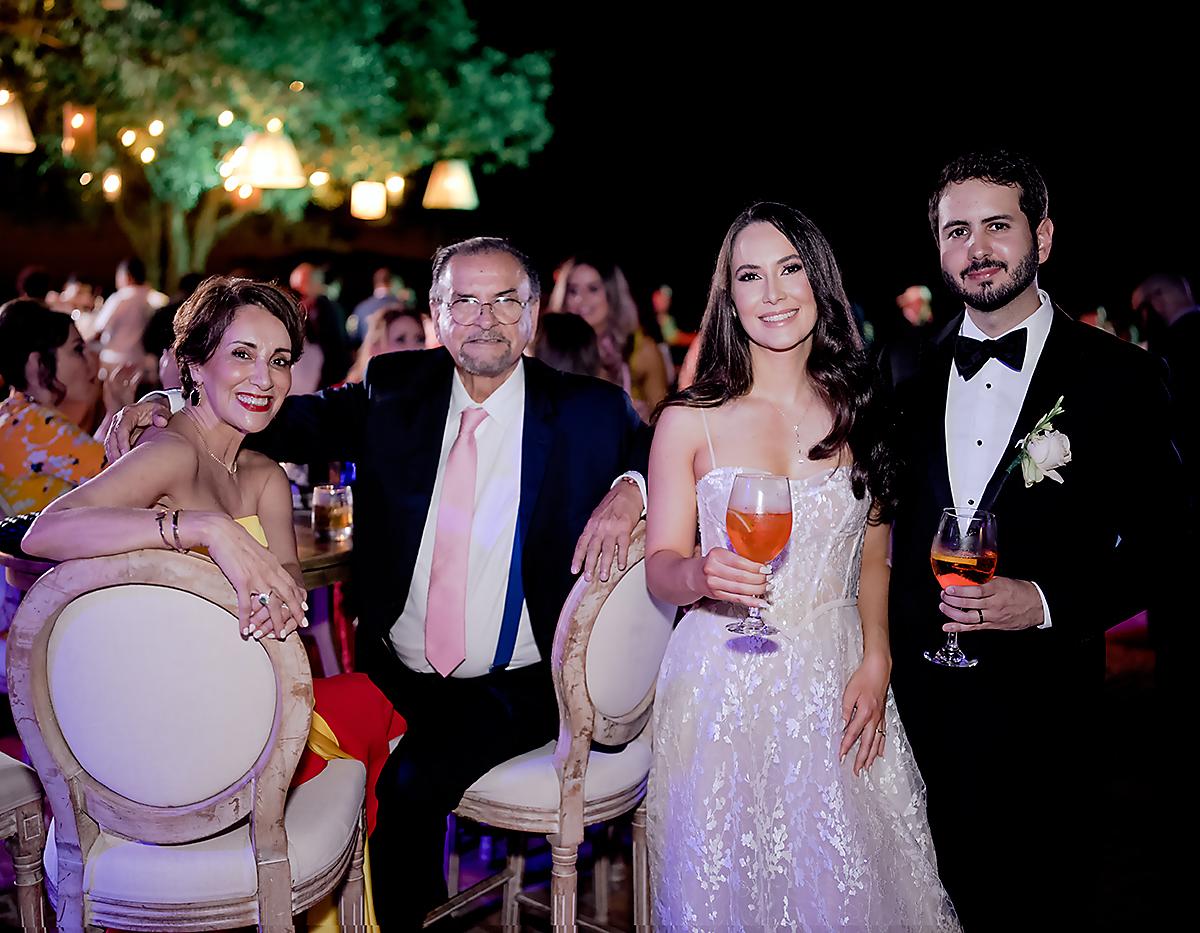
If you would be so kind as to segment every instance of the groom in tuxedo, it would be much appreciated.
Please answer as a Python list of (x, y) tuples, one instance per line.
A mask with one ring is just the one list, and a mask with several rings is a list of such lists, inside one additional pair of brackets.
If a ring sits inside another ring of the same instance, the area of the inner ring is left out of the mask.
[[(1171, 555), (1170, 502), (1179, 501), (1180, 465), (1170, 439), (1167, 393), (1157, 363), (1147, 352), (1067, 317), (1038, 286), (1038, 269), (1049, 257), (1054, 233), (1045, 185), (1036, 167), (1023, 156), (1002, 153), (965, 155), (946, 166), (930, 200), (929, 217), (946, 283), (966, 308), (930, 347), (917, 374), (897, 391), (901, 477), (894, 531), (890, 602), (894, 695), (928, 791), (928, 812), (942, 878), (967, 930), (1051, 929), (1078, 925), (1097, 902), (1101, 713), (1106, 629), (1147, 607), (1163, 579), (1160, 562)], [(930, 546), (943, 508), (986, 509), (996, 516), (999, 558), (994, 579), (981, 586), (954, 586), (941, 593), (930, 570)], [(968, 668), (937, 667), (922, 656), (939, 648), (950, 632), (960, 633), (961, 648), (979, 664)], [(1032, 458), (1011, 470), (1018, 446), (1061, 398), (1063, 412), (1052, 420), (1054, 432), (1028, 448)], [(1147, 483), (1157, 490), (1156, 502), (1138, 501)]]

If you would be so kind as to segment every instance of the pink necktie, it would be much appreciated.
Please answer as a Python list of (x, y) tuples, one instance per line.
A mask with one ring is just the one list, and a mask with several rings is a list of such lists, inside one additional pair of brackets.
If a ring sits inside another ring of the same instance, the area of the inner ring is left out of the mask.
[(446, 464), (438, 513), (427, 606), (425, 633), (425, 654), (434, 669), (445, 678), (466, 658), (465, 608), (470, 539), (476, 486), (477, 448), (474, 433), (488, 414), (483, 408), (467, 408), (462, 411), (459, 432), (450, 450)]

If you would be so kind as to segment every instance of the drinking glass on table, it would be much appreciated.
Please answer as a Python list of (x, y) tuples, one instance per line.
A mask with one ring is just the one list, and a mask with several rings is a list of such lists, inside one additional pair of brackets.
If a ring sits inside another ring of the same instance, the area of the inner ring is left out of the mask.
[[(727, 507), (726, 526), (732, 548), (737, 554), (764, 565), (775, 559), (782, 551), (790, 536), (792, 524), (792, 506), (790, 484), (787, 477), (763, 473), (738, 473), (735, 477)], [(758, 636), (773, 635), (779, 630), (761, 620), (759, 606), (749, 606), (747, 618), (727, 625), (727, 630), (736, 634)]]
[[(943, 590), (950, 586), (979, 586), (991, 580), (996, 570), (997, 558), (996, 520), (993, 514), (984, 510), (947, 508), (943, 510), (931, 549), (931, 565), (936, 579)], [(925, 651), (923, 656), (932, 663), (947, 667), (964, 668), (975, 666), (979, 660), (970, 658), (959, 647), (957, 633), (949, 633), (946, 644), (935, 652)]]
[(318, 485), (312, 488), (312, 527), (315, 540), (339, 542), (347, 540), (351, 536), (353, 528), (353, 500), (351, 487), (336, 485)]

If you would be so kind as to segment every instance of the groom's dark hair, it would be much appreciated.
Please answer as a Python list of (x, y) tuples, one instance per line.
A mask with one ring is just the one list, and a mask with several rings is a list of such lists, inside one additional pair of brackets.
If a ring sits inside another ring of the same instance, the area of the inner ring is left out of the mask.
[(934, 237), (938, 240), (938, 206), (948, 187), (972, 180), (977, 180), (1018, 189), (1019, 205), (1035, 238), (1037, 226), (1048, 216), (1048, 194), (1045, 182), (1034, 162), (1022, 154), (1001, 150), (989, 152), (972, 152), (958, 157), (943, 167), (929, 200), (928, 207), (929, 224)]

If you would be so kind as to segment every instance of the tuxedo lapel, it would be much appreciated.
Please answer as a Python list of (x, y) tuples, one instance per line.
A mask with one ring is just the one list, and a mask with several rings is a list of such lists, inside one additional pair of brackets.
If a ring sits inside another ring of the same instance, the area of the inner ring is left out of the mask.
[(927, 479), (935, 501), (943, 503), (943, 507), (954, 505), (949, 475), (945, 419), (950, 371), (953, 358), (954, 339), (962, 320), (961, 313), (944, 329), (933, 344), (927, 364), (923, 367), (927, 380), (918, 398), (925, 435), (920, 439), (921, 448), (928, 451)]
[(1016, 455), (1016, 444), (1031, 431), (1039, 419), (1049, 412), (1058, 398), (1064, 394), (1063, 385), (1067, 377), (1065, 371), (1071, 355), (1070, 330), (1075, 324), (1063, 311), (1056, 310), (1044, 345), (1029, 385), (1018, 417), (1004, 453), (986, 488), (982, 501), (993, 506), (1005, 484), (1006, 470)]

